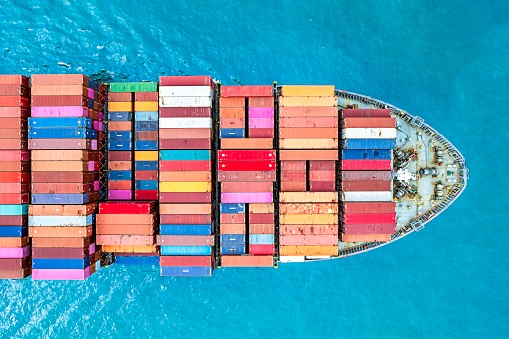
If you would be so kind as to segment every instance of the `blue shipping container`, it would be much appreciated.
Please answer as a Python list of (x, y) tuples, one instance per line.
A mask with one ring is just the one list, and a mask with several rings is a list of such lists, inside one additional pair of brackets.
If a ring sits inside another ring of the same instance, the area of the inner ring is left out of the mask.
[(273, 244), (274, 242), (274, 234), (250, 234), (249, 237), (249, 244), (254, 244), (252, 245), (260, 244), (258, 245), (269, 244)]
[(0, 205), (0, 215), (27, 215), (28, 213), (28, 204), (8, 205), (3, 204), (5, 205)]
[(81, 204), (85, 204), (89, 202), (89, 193), (83, 194), (31, 194), (31, 200), (32, 204), (77, 204), (77, 205)]
[(220, 212), (223, 214), (240, 214), (245, 213), (245, 204), (243, 203), (235, 204), (231, 203), (228, 203), (224, 204), (220, 204)]
[(221, 245), (240, 245), (245, 244), (245, 235), (243, 234), (221, 234), (221, 239), (220, 237)]
[(153, 150), (157, 151), (159, 149), (158, 145), (158, 141), (152, 140), (137, 140), (139, 141), (135, 141), (135, 150)]
[(221, 254), (226, 255), (232, 255), (237, 254), (235, 255), (241, 254), (245, 254), (245, 245), (224, 245), (220, 247)]
[(115, 170), (112, 170), (108, 171), (108, 180), (132, 180), (133, 175), (132, 172), (133, 171), (125, 170), (119, 171)]
[(135, 124), (135, 130), (138, 131), (157, 131), (159, 127), (158, 122), (156, 121), (136, 121)]
[(89, 97), (88, 102), (88, 108), (94, 109), (92, 108), (94, 108), (94, 99), (90, 99)]
[(28, 236), (28, 226), (0, 226), (0, 237), (21, 237)]
[(345, 160), (390, 160), (392, 151), (385, 149), (348, 149), (346, 150), (342, 150), (342, 159)]
[(177, 267), (163, 266), (160, 270), (160, 275), (163, 276), (186, 277), (184, 276), (193, 277), (197, 277), (212, 276), (212, 267), (192, 266), (183, 266)]
[(160, 246), (160, 255), (196, 255), (203, 256), (212, 254), (212, 246)]
[(176, 160), (180, 161), (185, 160), (201, 160), (199, 161), (207, 160), (211, 160), (211, 151), (207, 150), (162, 150), (159, 152), (160, 160), (170, 160), (174, 161)]
[(345, 149), (392, 149), (396, 147), (396, 139), (343, 139), (342, 142), (342, 148)]
[(90, 214), (85, 216), (28, 216), (28, 225), (31, 226), (79, 226), (81, 227), (91, 225), (95, 222), (95, 214)]
[(135, 121), (158, 121), (158, 117), (159, 113), (157, 112), (135, 112)]
[(158, 180), (136, 180), (135, 183), (135, 189), (138, 190), (157, 190), (158, 188)]
[(245, 136), (245, 129), (239, 128), (223, 128), (221, 129), (220, 130), (220, 138), (244, 138)]
[(132, 139), (132, 132), (128, 131), (109, 131), (108, 134), (108, 139), (111, 141), (131, 141)]
[(148, 171), (149, 170), (153, 171), (158, 170), (158, 161), (135, 161), (135, 170), (139, 171), (142, 170)]
[(109, 112), (108, 115), (108, 120), (111, 121), (132, 121), (133, 115), (132, 117), (132, 112)]
[(45, 117), (41, 118), (28, 118), (28, 126), (32, 128), (56, 128), (60, 127), (75, 128), (79, 127), (86, 128), (92, 128), (92, 119), (83, 117)]
[(59, 129), (51, 128), (30, 128), (28, 132), (28, 138), (37, 139), (75, 139), (86, 138), (97, 139), (97, 131), (91, 129), (83, 128), (57, 128)]
[(32, 258), (32, 268), (35, 269), (84, 269), (90, 265), (90, 257), (85, 257), (84, 259), (80, 259), (72, 258), (74, 259), (54, 258)]
[(155, 256), (121, 256), (115, 255), (115, 263), (121, 265), (159, 265), (160, 260), (159, 259), (159, 255)]
[(117, 141), (115, 142), (108, 142), (108, 149), (111, 150), (117, 150), (122, 151), (122, 150), (126, 151), (128, 150), (132, 150), (132, 146), (133, 146), (131, 141)]
[(160, 235), (212, 235), (212, 225), (208, 224), (160, 224)]

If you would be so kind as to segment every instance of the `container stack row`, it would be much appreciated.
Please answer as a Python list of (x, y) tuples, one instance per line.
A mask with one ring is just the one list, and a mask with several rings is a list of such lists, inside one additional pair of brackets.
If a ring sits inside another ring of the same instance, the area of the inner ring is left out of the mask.
[(28, 78), (20, 75), (0, 75), (0, 279), (23, 279), (31, 274), (30, 244), (28, 236), (28, 207), (30, 176), (29, 162), (30, 158), (27, 142), (27, 118), (29, 114), (30, 94)]
[(281, 261), (300, 261), (304, 257), (326, 258), (338, 256), (339, 218), (339, 209), (336, 177), (339, 145), (339, 126), (337, 100), (334, 91), (334, 86), (282, 86), (279, 101), (279, 149), (280, 171), (279, 216), (279, 253)]
[(114, 253), (118, 263), (147, 263), (158, 264), (158, 249), (155, 243), (155, 238), (159, 231), (158, 223), (157, 204), (153, 201), (149, 202), (131, 201), (111, 201), (99, 203), (99, 213), (97, 216), (97, 243), (101, 245), (104, 252), (110, 252)]
[(100, 162), (104, 154), (98, 150), (98, 144), (104, 142), (103, 108), (105, 101), (103, 86), (81, 74), (67, 74), (65, 75), (32, 75), (31, 117), (28, 121), (29, 148), (31, 149), (31, 204), (29, 208), (29, 234), (32, 239), (32, 278), (38, 280), (83, 280), (100, 268), (101, 250), (95, 243), (95, 216), (100, 195)]
[(160, 80), (159, 93), (159, 182), (160, 234), (157, 239), (161, 255), (160, 264), (162, 276), (210, 276), (215, 265), (213, 249), (215, 245), (212, 200), (213, 195), (212, 178), (212, 144), (213, 140), (212, 113), (214, 94), (214, 83), (210, 76), (190, 76), (186, 77), (170, 76), (161, 76)]
[(392, 151), (396, 144), (396, 119), (391, 117), (391, 111), (387, 109), (342, 109), (342, 124), (343, 148), (341, 152), (341, 184), (342, 218), (343, 232), (341, 238), (343, 242), (366, 242), (389, 241), (396, 228), (396, 207), (393, 201), (392, 174)]

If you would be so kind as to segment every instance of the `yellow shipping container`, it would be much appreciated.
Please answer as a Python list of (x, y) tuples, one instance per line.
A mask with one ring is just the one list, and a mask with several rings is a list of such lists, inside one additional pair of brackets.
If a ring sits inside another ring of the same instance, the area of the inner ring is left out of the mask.
[(337, 202), (339, 201), (338, 192), (280, 192), (279, 199), (280, 203), (324, 203)]
[(157, 253), (157, 245), (153, 244), (155, 245), (144, 246), (128, 245), (102, 245), (101, 248), (103, 252), (109, 252), (130, 253)]
[(301, 85), (283, 85), (281, 95), (286, 97), (293, 96), (291, 97), (306, 96), (334, 96), (334, 92), (335, 90), (334, 85), (321, 85), (317, 86)]
[(339, 139), (279, 139), (280, 149), (339, 149)]
[(338, 246), (280, 246), (279, 251), (280, 256), (338, 256)]
[(160, 192), (212, 192), (212, 182), (160, 182)]
[(159, 108), (158, 101), (153, 101), (155, 102), (135, 102), (134, 106), (135, 110), (135, 111), (146, 112), (153, 112), (158, 111)]
[(221, 145), (221, 149), (273, 149), (273, 138), (232, 138), (230, 139), (221, 139), (220, 141)]
[(135, 161), (157, 161), (159, 160), (158, 155), (159, 157), (158, 151), (135, 151)]
[(133, 103), (131, 102), (108, 102), (108, 111), (111, 112), (132, 112), (133, 110)]
[(274, 213), (274, 204), (249, 204), (249, 213), (257, 214), (262, 213)]
[(303, 215), (295, 214), (280, 214), (280, 224), (291, 225), (301, 225), (299, 224), (307, 225), (336, 225), (339, 223), (339, 219), (338, 214), (301, 214)]
[(288, 97), (280, 96), (280, 107), (308, 106), (319, 106), (338, 107), (338, 102), (337, 97), (329, 96), (312, 96), (292, 97)]

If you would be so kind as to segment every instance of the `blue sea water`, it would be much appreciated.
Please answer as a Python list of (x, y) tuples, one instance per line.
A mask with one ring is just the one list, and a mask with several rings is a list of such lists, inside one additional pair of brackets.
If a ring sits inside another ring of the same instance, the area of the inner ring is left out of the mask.
[(96, 73), (121, 81), (155, 80), (163, 74), (210, 74), (224, 84), (271, 84), (275, 79), (281, 84), (327, 84), (376, 97), (418, 115), (447, 136), (466, 156), (470, 170), (469, 187), (455, 204), (422, 231), (376, 251), (345, 259), (318, 263), (281, 265), (278, 269), (217, 269), (211, 279), (160, 278), (156, 268), (115, 266), (102, 270), (84, 282), (0, 281), (0, 337), (126, 337), (201, 337), (208, 334), (224, 337), (453, 337), (496, 338), (509, 336), (509, 256), (506, 250), (508, 234), (507, 173), (509, 66), (509, 6), (507, 1), (368, 0), (248, 1), (125, 1), (5, 0), (0, 2), (0, 73)]

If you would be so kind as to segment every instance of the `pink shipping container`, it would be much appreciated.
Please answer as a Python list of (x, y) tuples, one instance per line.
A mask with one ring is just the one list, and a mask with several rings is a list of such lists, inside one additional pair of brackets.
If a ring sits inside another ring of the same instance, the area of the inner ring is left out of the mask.
[(274, 128), (274, 118), (255, 118), (249, 117), (249, 128)]
[(387, 224), (396, 223), (396, 213), (390, 214), (356, 214), (346, 213), (342, 215), (343, 224)]
[(346, 171), (342, 170), (341, 173), (342, 181), (368, 181), (373, 180), (388, 181), (392, 180), (392, 173), (389, 171)]
[(280, 161), (281, 165), (281, 170), (284, 171), (305, 171), (306, 169), (306, 161), (299, 161), (301, 160), (294, 161), (290, 160)]
[(258, 244), (256, 245), (250, 245), (249, 248), (249, 254), (252, 255), (273, 255), (275, 250), (275, 246), (271, 244), (260, 245)]
[(268, 161), (276, 159), (276, 151), (272, 150), (218, 150), (218, 159), (222, 160), (237, 161), (253, 160), (260, 161)]
[(88, 107), (78, 106), (45, 106), (41, 107), (31, 107), (31, 116), (34, 117), (89, 117), (89, 111)]
[(281, 236), (280, 234), (279, 244), (283, 246), (304, 246), (309, 245), (307, 246), (330, 245), (338, 245), (338, 235), (291, 235)]
[(395, 233), (396, 229), (396, 224), (348, 224), (344, 226), (343, 234), (391, 234)]
[(343, 109), (342, 108), (341, 113), (342, 118), (356, 117), (361, 118), (372, 118), (370, 117), (377, 118), (390, 118), (391, 116), (391, 110), (389, 109)]
[(293, 235), (334, 235), (337, 239), (339, 232), (339, 225), (280, 225), (280, 236)]
[(310, 191), (313, 192), (334, 192), (336, 189), (336, 183), (333, 181), (312, 181), (314, 182), (310, 182)]
[(272, 95), (272, 86), (253, 86), (249, 85), (247, 86), (221, 86), (221, 97), (264, 97)]
[(374, 171), (378, 171), (391, 170), (391, 160), (341, 160), (341, 167), (342, 171), (346, 171), (351, 170), (355, 171), (359, 170)]
[(274, 118), (274, 108), (266, 107), (250, 107), (249, 110), (249, 118)]
[(108, 193), (108, 199), (111, 200), (132, 200), (133, 196), (133, 191), (131, 190), (109, 190)]
[(212, 264), (213, 256), (160, 256), (160, 266), (170, 266), (174, 267), (183, 266), (197, 266), (210, 267)]
[(293, 182), (306, 181), (307, 176), (306, 175), (306, 171), (290, 171), (282, 170), (281, 173), (281, 181), (289, 181)]
[(221, 182), (221, 191), (225, 193), (246, 192), (273, 192), (273, 182)]
[(343, 118), (343, 124), (344, 128), (396, 128), (396, 118), (378, 118), (372, 117), (374, 118)]
[(256, 224), (250, 223), (249, 226), (249, 233), (252, 234), (274, 234), (275, 230), (275, 226), (272, 222), (272, 224)]
[(392, 214), (396, 212), (396, 203), (392, 202), (343, 202), (342, 208), (345, 213), (354, 214), (354, 213), (363, 214), (375, 213), (384, 214)]
[(83, 270), (79, 269), (32, 269), (32, 279), (35, 280), (83, 280), (87, 279), (90, 275), (90, 267), (88, 267)]
[(0, 258), (23, 258), (30, 255), (30, 246), (29, 245), (19, 248), (0, 248)]
[(221, 193), (221, 202), (224, 203), (273, 203), (273, 193), (260, 192), (252, 193)]
[(338, 128), (339, 124), (337, 117), (280, 117), (279, 124), (279, 128)]
[(158, 235), (157, 238), (157, 245), (162, 246), (214, 246), (215, 241), (213, 235), (209, 236), (205, 236), (201, 235), (200, 236), (184, 235), (177, 235), (173, 236), (169, 235)]
[(357, 191), (392, 191), (392, 181), (377, 181), (373, 180), (371, 181), (350, 181), (352, 182), (344, 181), (341, 183), (341, 187), (342, 191), (346, 191), (350, 192)]
[(311, 160), (309, 163), (309, 167), (310, 171), (335, 171), (336, 167), (336, 162), (334, 161)]

